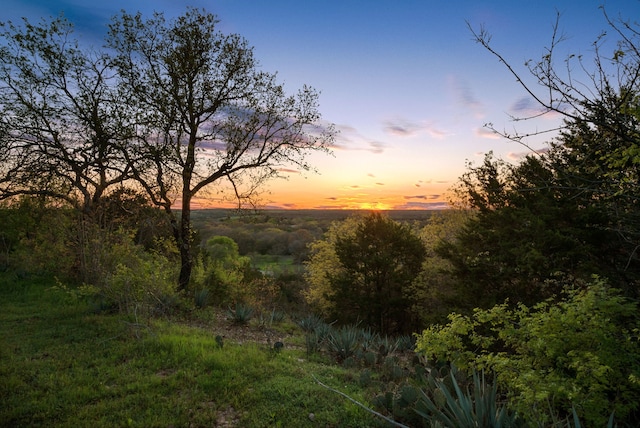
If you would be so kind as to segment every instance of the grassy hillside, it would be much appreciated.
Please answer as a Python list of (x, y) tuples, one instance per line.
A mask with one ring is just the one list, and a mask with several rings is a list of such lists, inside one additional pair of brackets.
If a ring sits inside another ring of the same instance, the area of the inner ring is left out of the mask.
[[(142, 427), (165, 426), (181, 427), (228, 426), (256, 427), (279, 426), (359, 427), (382, 426), (379, 420), (350, 401), (319, 385), (313, 377), (361, 402), (367, 403), (367, 394), (359, 385), (355, 374), (318, 354), (307, 355), (302, 331), (291, 321), (271, 326), (253, 324), (246, 326), (236, 325), (212, 308), (166, 320), (144, 320), (103, 313), (93, 313), (90, 306), (74, 293), (53, 288), (55, 281), (45, 279), (18, 280), (5, 274), (0, 280), (0, 387), (0, 426), (95, 427), (132, 426)], [(285, 345), (282, 351), (274, 352), (271, 342), (280, 339)], [(216, 336), (224, 336), (222, 348), (216, 340)]]

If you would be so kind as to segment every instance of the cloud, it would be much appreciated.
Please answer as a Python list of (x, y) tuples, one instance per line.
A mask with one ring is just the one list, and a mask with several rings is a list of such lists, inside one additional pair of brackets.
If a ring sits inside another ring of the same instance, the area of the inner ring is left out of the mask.
[(375, 154), (379, 154), (383, 153), (386, 146), (384, 142), (370, 140), (358, 132), (354, 127), (347, 125), (337, 125), (335, 129), (339, 131), (334, 141), (333, 149), (337, 150), (354, 151), (368, 151)]
[(440, 210), (450, 208), (446, 202), (408, 202), (405, 204), (395, 206), (394, 209), (401, 210)]
[(509, 110), (513, 115), (520, 116), (527, 116), (536, 115), (541, 113), (541, 109), (538, 103), (530, 97), (521, 97), (514, 102), (510, 107)]
[(502, 137), (494, 131), (483, 127), (484, 128), (477, 128), (475, 131), (475, 135), (481, 138), (490, 139), (499, 139)]
[(510, 152), (507, 154), (507, 158), (513, 160), (518, 161), (524, 158), (529, 155), (536, 154), (543, 154), (548, 152), (550, 148), (546, 147), (548, 148), (537, 149), (532, 151), (518, 152)]
[(426, 200), (431, 200), (438, 199), (442, 196), (439, 194), (431, 194), (429, 195), (411, 195), (403, 196), (404, 199), (409, 200), (413, 199)]
[(426, 133), (432, 137), (441, 139), (450, 133), (440, 129), (431, 122), (427, 121), (419, 123), (400, 118), (396, 118), (394, 119), (385, 121), (383, 124), (383, 128), (386, 133), (393, 136), (402, 137), (411, 137), (421, 133)]
[(376, 182), (375, 184), (379, 186), (384, 186), (385, 184), (381, 182)]
[(370, 141), (372, 142), (369, 142), (370, 147), (369, 151), (375, 154), (380, 154), (384, 152), (385, 145), (383, 143), (375, 141)]
[(452, 76), (450, 78), (450, 82), (453, 86), (454, 91), (457, 101), (465, 108), (471, 111), (476, 118), (482, 118), (485, 114), (485, 105), (477, 99), (473, 91), (466, 82), (457, 78)]
[(391, 120), (385, 121), (384, 127), (384, 131), (391, 135), (403, 137), (413, 136), (421, 130), (422, 126), (418, 124), (410, 122), (406, 120), (402, 119), (395, 119)]
[(280, 168), (279, 167), (278, 172), (287, 173), (296, 174), (300, 174), (300, 171), (298, 170), (286, 168)]

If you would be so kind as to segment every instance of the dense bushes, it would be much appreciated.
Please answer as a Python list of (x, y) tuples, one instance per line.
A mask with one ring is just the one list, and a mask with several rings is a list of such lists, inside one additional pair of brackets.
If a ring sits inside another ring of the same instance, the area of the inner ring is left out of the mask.
[(572, 414), (572, 408), (587, 426), (605, 426), (612, 412), (619, 422), (635, 420), (638, 416), (640, 389), (640, 351), (638, 335), (640, 325), (637, 305), (606, 286), (602, 280), (597, 279), (587, 286), (570, 290), (560, 302), (546, 301), (530, 307), (521, 304), (512, 309), (504, 303), (487, 310), (476, 309), (472, 317), (451, 313), (448, 325), (429, 327), (419, 337), (416, 349), (430, 360), (449, 361), (462, 368), (493, 370), (501, 387), (508, 392), (511, 404), (524, 417), (537, 425), (544, 425)]

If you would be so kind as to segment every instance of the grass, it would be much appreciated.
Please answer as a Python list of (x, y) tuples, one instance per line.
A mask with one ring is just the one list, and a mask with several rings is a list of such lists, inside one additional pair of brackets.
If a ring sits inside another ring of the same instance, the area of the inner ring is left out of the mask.
[(218, 425), (250, 427), (290, 426), (355, 427), (384, 426), (374, 416), (314, 382), (313, 376), (363, 403), (368, 403), (365, 391), (359, 387), (356, 375), (319, 357), (308, 359), (304, 349), (289, 347), (278, 353), (259, 343), (240, 344), (226, 341), (222, 348), (216, 345), (214, 326), (191, 326), (183, 322), (160, 320), (141, 321), (112, 314), (93, 314), (86, 303), (51, 289), (55, 282), (44, 279), (17, 279), (0, 273), (0, 426), (95, 427), (214, 426)]
[(268, 255), (252, 254), (251, 257), (252, 265), (263, 272), (266, 272), (275, 275), (283, 272), (292, 271), (299, 271), (302, 269), (302, 265), (294, 263), (293, 256), (275, 255)]

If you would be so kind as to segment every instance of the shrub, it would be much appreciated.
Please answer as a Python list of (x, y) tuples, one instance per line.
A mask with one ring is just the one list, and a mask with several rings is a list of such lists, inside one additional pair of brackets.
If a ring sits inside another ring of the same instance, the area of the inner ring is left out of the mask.
[(495, 372), (498, 383), (508, 391), (511, 402), (517, 411), (533, 423), (544, 425), (551, 421), (571, 417), (574, 408), (579, 418), (588, 426), (604, 426), (613, 411), (618, 421), (632, 420), (640, 402), (640, 349), (638, 345), (638, 314), (636, 304), (620, 296), (617, 291), (609, 288), (598, 278), (588, 288), (568, 291), (565, 298), (558, 302), (550, 300), (529, 308), (522, 304), (513, 309), (502, 303), (488, 310), (475, 310), (473, 317), (452, 314), (448, 325), (432, 327), (424, 331), (418, 339), (417, 350), (428, 358), (443, 361), (450, 361), (463, 368), (483, 368)]
[(171, 306), (176, 304), (175, 288), (176, 280), (176, 268), (163, 256), (145, 252), (141, 247), (133, 246), (126, 251), (127, 259), (117, 264), (114, 270), (110, 273), (102, 284), (97, 285), (99, 292), (99, 296), (116, 304), (120, 312), (131, 313), (150, 313), (157, 310), (164, 312)]

